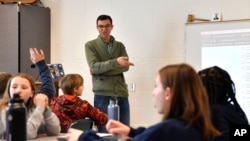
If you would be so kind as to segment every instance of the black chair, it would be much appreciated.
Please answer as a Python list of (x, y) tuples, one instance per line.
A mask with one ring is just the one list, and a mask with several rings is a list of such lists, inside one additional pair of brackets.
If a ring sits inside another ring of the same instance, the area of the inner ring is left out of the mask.
[(87, 130), (91, 130), (93, 126), (93, 120), (89, 118), (85, 118), (85, 119), (76, 120), (74, 121), (70, 124), (69, 125), (67, 128), (67, 133), (68, 131), (69, 128), (73, 128), (85, 131)]

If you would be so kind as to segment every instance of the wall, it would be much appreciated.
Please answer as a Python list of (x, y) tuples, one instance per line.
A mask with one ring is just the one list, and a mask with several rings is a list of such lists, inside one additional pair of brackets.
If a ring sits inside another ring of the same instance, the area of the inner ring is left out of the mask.
[(66, 73), (79, 73), (85, 78), (85, 90), (82, 98), (86, 99), (93, 104), (93, 94), (91, 90), (92, 86), (90, 73), (85, 59), (84, 48), (84, 44), (89, 40), (97, 37), (98, 33), (96, 29), (96, 18), (101, 14), (107, 14), (112, 15), (114, 27), (112, 34), (119, 40), (123, 42), (127, 48), (131, 61), (135, 63), (135, 66), (130, 68), (125, 74), (128, 84), (136, 82), (136, 92), (130, 93), (131, 115), (131, 125), (135, 127), (140, 126), (148, 126), (159, 121), (161, 119), (154, 107), (151, 92), (154, 86), (154, 80), (158, 69), (165, 65), (172, 63), (179, 63), (184, 61), (184, 45), (185, 25), (188, 14), (194, 14), (195, 17), (212, 19), (213, 13), (222, 12), (222, 19), (226, 20), (237, 19), (245, 19), (250, 18), (250, 0), (186, 0), (125, 0), (42, 0), (43, 4), (51, 8), (51, 63), (62, 63)]

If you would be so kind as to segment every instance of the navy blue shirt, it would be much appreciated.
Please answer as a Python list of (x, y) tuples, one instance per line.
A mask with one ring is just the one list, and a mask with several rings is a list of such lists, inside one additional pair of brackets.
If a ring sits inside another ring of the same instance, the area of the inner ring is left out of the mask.
[(41, 77), (41, 87), (39, 93), (42, 93), (47, 95), (50, 101), (53, 98), (56, 92), (55, 89), (54, 82), (51, 75), (50, 71), (45, 61), (46, 60), (42, 60), (36, 63), (36, 67), (38, 68), (40, 79)]
[[(202, 131), (194, 124), (190, 124), (186, 122), (179, 120), (173, 119), (169, 119), (164, 121), (150, 127), (146, 129), (141, 127), (136, 129), (131, 128), (130, 137), (132, 137), (131, 141), (202, 141)], [(81, 135), (78, 140), (79, 141), (102, 141), (106, 140), (106, 139), (98, 137), (93, 131), (87, 131)]]

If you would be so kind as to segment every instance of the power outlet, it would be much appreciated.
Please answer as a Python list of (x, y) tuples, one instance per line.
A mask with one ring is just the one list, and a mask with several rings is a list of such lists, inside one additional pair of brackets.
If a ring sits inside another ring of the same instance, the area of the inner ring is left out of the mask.
[(131, 92), (135, 92), (136, 90), (136, 84), (137, 83), (134, 82), (130, 83), (129, 91)]

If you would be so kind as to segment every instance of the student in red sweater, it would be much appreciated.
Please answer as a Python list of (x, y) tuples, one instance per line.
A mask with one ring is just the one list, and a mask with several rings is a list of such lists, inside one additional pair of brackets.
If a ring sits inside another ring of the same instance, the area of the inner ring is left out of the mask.
[(58, 97), (54, 97), (50, 102), (50, 106), (52, 110), (58, 117), (60, 121), (61, 128), (61, 132), (63, 133), (67, 132), (67, 128), (70, 123), (75, 120), (83, 119), (86, 117), (88, 117), (94, 121), (95, 125), (102, 125), (106, 124), (108, 118), (106, 114), (102, 112), (97, 108), (93, 107), (88, 101), (84, 100), (78, 97), (81, 96), (83, 91), (83, 83), (84, 81), (81, 75), (77, 74), (68, 74), (59, 80), (59, 87), (62, 89), (63, 95), (62, 95)]

